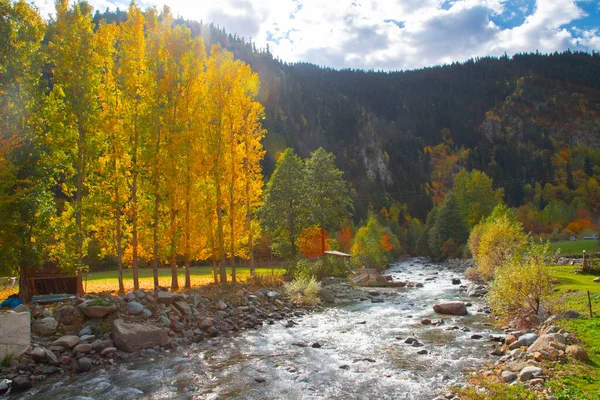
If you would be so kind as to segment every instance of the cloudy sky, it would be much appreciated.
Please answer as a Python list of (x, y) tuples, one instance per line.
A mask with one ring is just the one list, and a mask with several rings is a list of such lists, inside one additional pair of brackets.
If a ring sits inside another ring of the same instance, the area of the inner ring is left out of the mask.
[[(600, 50), (600, 0), (213, 0), (137, 0), (141, 7), (169, 5), (175, 14), (188, 19), (212, 22), (246, 39), (250, 38), (263, 48), (268, 44), (273, 54), (286, 61), (304, 61), (337, 68), (370, 68), (387, 70), (410, 69), (459, 61), (478, 56), (509, 54), (539, 50), (544, 53), (571, 49), (591, 52)], [(108, 8), (127, 9), (129, 0), (88, 0), (94, 7), (102, 11)], [(44, 15), (53, 11), (53, 0), (33, 0)]]

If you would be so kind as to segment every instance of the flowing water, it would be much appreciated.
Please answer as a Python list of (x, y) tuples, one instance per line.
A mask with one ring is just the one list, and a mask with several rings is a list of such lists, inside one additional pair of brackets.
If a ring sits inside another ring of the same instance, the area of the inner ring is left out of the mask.
[[(488, 314), (476, 311), (481, 305), (474, 300), (467, 317), (442, 316), (445, 323), (440, 326), (425, 326), (421, 324), (422, 318), (439, 319), (431, 307), (437, 301), (468, 300), (450, 280), (463, 275), (434, 265), (425, 265), (417, 259), (396, 264), (387, 271), (396, 279), (424, 282), (424, 288), (377, 289), (384, 303), (372, 303), (369, 299), (336, 306), (295, 319), (300, 325), (285, 329), (282, 320), (254, 331), (245, 331), (232, 336), (216, 338), (183, 350), (161, 353), (146, 351), (110, 369), (95, 369), (86, 374), (75, 375), (39, 384), (26, 395), (31, 398), (43, 399), (177, 399), (432, 399), (444, 386), (463, 382), (465, 369), (480, 365), (487, 359), (492, 343), (487, 339), (492, 332)], [(414, 347), (403, 342), (409, 336), (417, 337), (424, 347)], [(481, 341), (470, 338), (475, 333), (483, 335)], [(417, 351), (425, 349), (428, 353), (420, 356)], [(450, 330), (444, 329), (454, 325), (461, 329)], [(312, 348), (312, 343), (319, 343), (321, 348)]]

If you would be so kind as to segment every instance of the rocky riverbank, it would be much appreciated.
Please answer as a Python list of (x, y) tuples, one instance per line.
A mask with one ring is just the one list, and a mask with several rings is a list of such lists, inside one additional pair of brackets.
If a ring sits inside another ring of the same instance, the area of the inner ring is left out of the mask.
[(242, 286), (215, 287), (209, 286), (190, 293), (179, 292), (138, 290), (119, 296), (108, 294), (86, 296), (74, 304), (61, 304), (46, 306), (33, 304), (30, 308), (21, 305), (17, 311), (29, 311), (31, 316), (32, 345), (20, 358), (5, 361), (5, 365), (0, 368), (0, 393), (13, 393), (26, 391), (50, 375), (70, 373), (85, 373), (97, 367), (110, 366), (128, 358), (130, 353), (146, 349), (152, 349), (159, 352), (201, 342), (206, 338), (241, 330), (254, 329), (266, 324), (280, 323), (288, 327), (296, 325), (294, 318), (302, 316), (307, 310), (291, 304), (280, 287), (257, 290)]
[(446, 388), (436, 400), (460, 398), (461, 393), (469, 389), (490, 395), (487, 387), (491, 384), (521, 385), (535, 393), (540, 398), (550, 400), (555, 399), (552, 389), (546, 384), (551, 380), (558, 369), (564, 370), (564, 366), (570, 363), (590, 361), (588, 355), (575, 336), (555, 325), (556, 317), (552, 317), (536, 329), (526, 332), (507, 329), (504, 336), (497, 336), (493, 338), (500, 343), (490, 354), (499, 357), (496, 361), (471, 374), (468, 386), (464, 388)]

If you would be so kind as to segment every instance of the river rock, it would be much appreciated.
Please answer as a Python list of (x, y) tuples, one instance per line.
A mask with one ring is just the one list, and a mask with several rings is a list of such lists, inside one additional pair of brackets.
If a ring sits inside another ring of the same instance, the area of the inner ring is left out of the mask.
[(486, 293), (487, 295), (488, 291), (487, 288), (483, 285), (479, 285), (474, 283), (470, 283), (467, 287), (467, 295), (470, 297), (483, 297)]
[(77, 372), (87, 372), (91, 370), (92, 366), (92, 362), (91, 358), (83, 357), (77, 360)]
[(189, 305), (189, 304), (184, 301), (177, 301), (173, 303), (176, 309), (181, 312), (182, 315), (187, 316), (191, 315), (191, 309)]
[(84, 328), (79, 331), (79, 336), (82, 337), (86, 335), (92, 335), (92, 330), (90, 326), (85, 326)]
[(108, 347), (104, 349), (103, 349), (100, 354), (103, 357), (108, 357), (113, 354), (117, 351), (117, 348), (113, 347)]
[(542, 369), (538, 367), (534, 366), (527, 366), (520, 371), (519, 376), (519, 380), (522, 381), (527, 381), (533, 378), (535, 378), (539, 377), (542, 373)]
[(457, 278), (453, 278), (452, 280), (452, 284), (455, 285), (459, 285), (461, 284), (461, 280)]
[(586, 362), (589, 361), (589, 357), (586, 351), (581, 347), (577, 345), (571, 345), (566, 348), (566, 353), (577, 360)]
[(46, 357), (45, 354), (44, 349), (40, 347), (36, 347), (34, 348), (28, 352), (29, 356), (36, 362), (39, 363), (44, 361)]
[(58, 359), (54, 352), (48, 349), (44, 349), (45, 356), (46, 360), (49, 364), (56, 365), (58, 365)]
[(528, 333), (519, 337), (518, 340), (520, 342), (524, 345), (526, 346), (530, 346), (538, 339), (538, 335), (537, 335), (534, 333)]
[(335, 303), (335, 299), (336, 299), (335, 295), (333, 291), (327, 288), (322, 288), (320, 291), (320, 297), (323, 302), (327, 304), (331, 304)]
[(117, 319), (113, 322), (112, 333), (115, 345), (118, 349), (128, 352), (133, 352), (157, 346), (165, 346), (168, 342), (168, 335), (166, 330), (158, 327), (136, 323), (126, 323), (121, 319)]
[(509, 334), (505, 336), (505, 341), (504, 339), (505, 344), (509, 345), (517, 341), (518, 341), (518, 337), (512, 334)]
[(52, 317), (48, 317), (33, 321), (31, 328), (31, 331), (36, 334), (42, 336), (49, 336), (54, 335), (57, 329), (58, 325), (58, 321)]
[(198, 327), (201, 329), (206, 330), (213, 326), (214, 324), (214, 319), (210, 318), (204, 318), (198, 325)]
[(582, 316), (579, 312), (572, 310), (568, 310), (563, 313), (563, 317), (566, 319), (577, 319), (582, 317)]
[(227, 304), (225, 302), (221, 301), (219, 301), (217, 305), (217, 309), (222, 310), (226, 310), (227, 308)]
[(412, 337), (407, 337), (409, 338), (405, 339), (404, 343), (412, 345), (412, 344), (417, 343), (418, 343), (418, 340), (416, 338)]
[(32, 384), (30, 378), (24, 375), (19, 375), (12, 380), (11, 387), (11, 391), (14, 392), (22, 392), (27, 390), (31, 388)]
[(54, 341), (52, 344), (56, 346), (60, 346), (64, 348), (72, 348), (77, 345), (80, 341), (80, 340), (79, 336), (73, 335), (66, 335)]
[(502, 378), (504, 382), (511, 382), (518, 378), (517, 377), (517, 376), (514, 372), (505, 370), (501, 372), (501, 378)]
[(100, 352), (104, 349), (108, 347), (112, 347), (114, 343), (113, 342), (112, 340), (102, 340), (98, 339), (91, 343), (92, 349), (96, 352)]
[(566, 340), (564, 336), (558, 333), (554, 333), (550, 334), (546, 334), (539, 337), (528, 349), (528, 353), (540, 352), (544, 352), (555, 353), (556, 351), (555, 343), (558, 343), (564, 345), (566, 344)]
[(434, 312), (441, 314), (458, 315), (467, 315), (467, 311), (466, 306), (464, 302), (456, 301), (447, 302), (435, 304), (433, 307)]
[(73, 348), (73, 352), (78, 353), (87, 353), (93, 350), (91, 344), (83, 343), (85, 344), (79, 344)]
[(91, 343), (92, 342), (97, 339), (96, 338), (95, 335), (91, 334), (90, 335), (86, 335), (80, 336), (80, 343), (85, 342)]
[(134, 290), (133, 293), (134, 297), (138, 299), (142, 299), (146, 297), (144, 290)]
[(30, 310), (27, 306), (23, 304), (19, 304), (12, 310), (16, 313), (26, 312), (30, 312)]
[(144, 308), (142, 304), (135, 301), (132, 301), (127, 304), (127, 309), (128, 313), (133, 315), (137, 315), (143, 312)]
[(157, 295), (157, 302), (160, 304), (170, 305), (175, 301), (176, 295), (173, 293), (165, 291), (159, 291)]
[(91, 318), (103, 318), (117, 310), (116, 305), (97, 305), (97, 300), (88, 300), (78, 305), (79, 309), (86, 317)]
[(160, 316), (159, 319), (159, 320), (164, 326), (169, 327), (170, 327), (171, 323), (169, 319), (168, 318), (164, 316)]

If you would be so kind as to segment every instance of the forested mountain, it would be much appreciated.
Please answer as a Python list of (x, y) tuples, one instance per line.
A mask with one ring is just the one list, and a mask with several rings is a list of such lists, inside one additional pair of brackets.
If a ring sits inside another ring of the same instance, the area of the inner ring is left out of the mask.
[[(492, 177), (497, 185), (505, 188), (505, 199), (510, 206), (518, 207), (533, 200), (535, 184), (566, 185), (566, 173), (557, 163), (557, 154), (566, 152), (577, 155), (568, 168), (582, 170), (586, 163), (588, 175), (581, 175), (572, 185), (578, 186), (587, 182), (600, 162), (600, 57), (597, 53), (518, 54), (511, 57), (486, 57), (461, 63), (412, 71), (387, 72), (354, 70), (335, 70), (304, 63), (288, 64), (274, 58), (267, 49), (257, 49), (255, 44), (207, 24), (179, 19), (175, 23), (187, 25), (194, 36), (202, 36), (207, 46), (219, 43), (258, 72), (262, 84), (259, 98), (266, 108), (264, 126), (268, 131), (264, 142), (267, 153), (263, 166), (267, 177), (272, 172), (277, 155), (289, 145), (303, 157), (321, 146), (336, 155), (338, 164), (352, 185), (357, 219), (364, 217), (368, 208), (378, 209), (396, 202), (406, 203), (413, 215), (423, 218), (432, 206), (451, 185), (451, 178), (460, 168), (480, 169)], [(125, 12), (96, 13), (96, 20), (125, 21)]]

